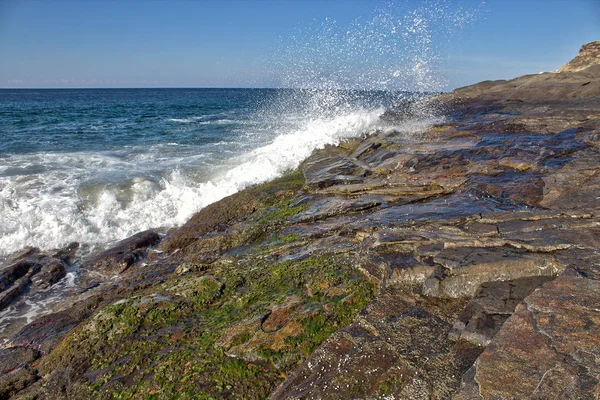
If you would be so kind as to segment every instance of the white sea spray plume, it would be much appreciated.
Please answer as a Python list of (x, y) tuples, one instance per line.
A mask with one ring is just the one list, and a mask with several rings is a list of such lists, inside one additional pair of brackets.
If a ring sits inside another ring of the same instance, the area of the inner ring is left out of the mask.
[[(0, 258), (26, 245), (48, 248), (61, 247), (73, 241), (82, 242), (88, 251), (107, 245), (141, 230), (181, 225), (201, 208), (250, 185), (270, 180), (297, 166), (316, 149), (380, 129), (403, 130), (408, 136), (425, 128), (436, 119), (426, 104), (421, 102), (419, 118), (394, 127), (388, 126), (378, 118), (383, 112), (381, 95), (388, 96), (387, 103), (404, 101), (409, 97), (406, 91), (433, 92), (441, 90), (445, 84), (436, 47), (441, 25), (445, 33), (471, 18), (467, 12), (451, 8), (448, 2), (427, 2), (411, 10), (398, 10), (393, 2), (382, 6), (365, 20), (341, 26), (332, 17), (318, 23), (308, 35), (291, 35), (286, 46), (272, 63), (279, 77), (280, 86), (293, 89), (280, 91), (254, 117), (266, 128), (257, 132), (250, 124), (243, 137), (249, 144), (214, 147), (214, 154), (221, 153), (220, 158), (210, 158), (198, 169), (189, 168), (202, 155), (164, 156), (164, 147), (153, 152), (131, 152), (131, 157), (116, 157), (109, 153), (96, 154), (78, 153), (16, 156), (6, 162), (22, 170), (31, 169), (31, 174), (16, 178), (10, 176), (0, 177)], [(229, 120), (199, 117), (168, 117), (173, 126), (207, 123), (216, 124)], [(106, 181), (97, 182), (97, 174), (108, 176)]]

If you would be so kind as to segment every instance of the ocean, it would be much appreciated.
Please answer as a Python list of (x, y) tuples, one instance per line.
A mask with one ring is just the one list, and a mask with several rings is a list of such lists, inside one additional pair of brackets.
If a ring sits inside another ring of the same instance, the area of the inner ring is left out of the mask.
[(143, 230), (155, 228), (162, 232), (186, 222), (193, 214), (209, 204), (251, 185), (270, 180), (296, 167), (315, 149), (385, 128), (380, 116), (386, 108), (414, 96), (406, 92), (369, 91), (256, 89), (106, 89), (16, 90), (2, 89), (0, 95), (0, 259), (28, 245), (44, 249), (61, 248), (73, 242), (80, 243), (80, 254), (90, 253)]

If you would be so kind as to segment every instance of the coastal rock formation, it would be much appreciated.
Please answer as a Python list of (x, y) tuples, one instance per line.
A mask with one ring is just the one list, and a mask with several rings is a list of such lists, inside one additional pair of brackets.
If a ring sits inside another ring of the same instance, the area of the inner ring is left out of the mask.
[(0, 397), (7, 398), (15, 394), (37, 380), (38, 378), (30, 364), (39, 358), (39, 354), (35, 351), (25, 347), (13, 347), (0, 350)]
[(452, 325), (452, 320), (464, 305), (464, 300), (438, 300), (418, 295), (396, 288), (391, 288), (384, 291), (357, 316), (354, 323), (330, 336), (286, 382), (269, 398), (274, 399), (306, 399), (384, 398), (388, 397), (412, 399), (423, 398), (444, 398), (453, 394), (457, 387), (455, 376), (460, 376), (473, 362), (479, 353), (477, 347), (463, 342), (440, 341), (439, 337), (447, 337)]
[(123, 273), (137, 261), (145, 256), (148, 248), (157, 244), (160, 242), (160, 237), (155, 231), (150, 230), (141, 232), (119, 242), (115, 246), (96, 255), (90, 260), (84, 263), (89, 264), (91, 270), (105, 274), (112, 275)]
[(600, 64), (600, 41), (595, 41), (588, 43), (584, 44), (580, 49), (578, 55), (572, 60), (564, 65), (556, 71), (560, 73), (565, 72), (575, 72), (583, 70), (591, 66), (595, 65)]
[(597, 343), (600, 332), (600, 313), (596, 307), (600, 294), (600, 283), (573, 269), (569, 269), (556, 279), (543, 285), (523, 300), (477, 360), (472, 368), (465, 376), (463, 387), (454, 399), (519, 398), (560, 399), (564, 398), (595, 399), (600, 392), (599, 369), (597, 361), (599, 354)]
[(598, 79), (600, 72), (600, 41), (595, 41), (583, 45), (577, 57), (564, 65), (557, 72), (546, 72), (533, 75), (526, 75), (510, 80), (487, 81), (463, 88), (458, 89), (453, 93), (463, 98), (474, 98), (500, 101), (504, 103), (521, 101), (528, 102), (568, 102), (574, 99), (589, 99), (598, 97), (600, 90), (600, 83)]
[(20, 298), (21, 295), (28, 291), (34, 292), (48, 288), (65, 276), (67, 268), (74, 253), (78, 246), (76, 243), (65, 249), (46, 252), (42, 252), (38, 249), (34, 248), (27, 248), (12, 255), (0, 267), (0, 311), (6, 308), (14, 301)]
[[(142, 232), (81, 262), (82, 281), (63, 308), (32, 321), (17, 332), (5, 333), (0, 374), (0, 398), (155, 398), (296, 399), (399, 398), (416, 399), (597, 398), (599, 394), (600, 258), (600, 63), (579, 68), (594, 62), (596, 44), (588, 44), (564, 72), (526, 76), (509, 81), (484, 82), (426, 101), (446, 119), (417, 133), (403, 129), (403, 123), (420, 115), (414, 104), (399, 105), (382, 116), (389, 129), (315, 151), (298, 169), (274, 181), (246, 189), (209, 206), (162, 239), (155, 231)], [(9, 260), (1, 271), (0, 288), (8, 306), (37, 286), (53, 285), (72, 261), (29, 249)]]

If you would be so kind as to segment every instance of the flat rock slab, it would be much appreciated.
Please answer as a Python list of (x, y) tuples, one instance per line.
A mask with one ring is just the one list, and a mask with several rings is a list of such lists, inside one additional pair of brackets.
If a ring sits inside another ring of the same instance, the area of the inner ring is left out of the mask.
[(307, 222), (319, 220), (338, 215), (354, 213), (371, 209), (382, 204), (383, 200), (375, 196), (363, 196), (357, 199), (349, 199), (333, 197), (324, 197), (313, 201), (309, 208), (293, 217), (291, 222)]
[(285, 381), (271, 397), (271, 399), (360, 399), (370, 398), (439, 399), (448, 398), (458, 387), (461, 375), (470, 366), (481, 350), (465, 342), (453, 343), (439, 338), (446, 337), (451, 327), (451, 320), (465, 304), (462, 300), (448, 300), (437, 302), (400, 291), (388, 290), (359, 313), (357, 321), (348, 327), (335, 333), (319, 347), (299, 369)]
[(421, 222), (426, 222), (446, 220), (447, 223), (470, 217), (474, 214), (482, 214), (497, 210), (501, 207), (506, 210), (511, 210), (519, 207), (510, 203), (506, 204), (500, 204), (496, 201), (491, 201), (486, 198), (475, 197), (467, 193), (453, 194), (447, 196), (435, 197), (429, 201), (410, 204), (391, 205), (380, 210), (376, 210), (353, 225), (358, 229), (364, 229), (375, 228), (383, 226), (391, 228), (408, 224), (413, 224)]
[(561, 276), (539, 288), (518, 305), (514, 313), (506, 322), (486, 349), (477, 360), (471, 371), (465, 375), (465, 383), (455, 399), (596, 399), (600, 394), (600, 347), (597, 342), (600, 335), (600, 281), (583, 277), (573, 270), (568, 268)]
[(368, 174), (368, 167), (356, 159), (352, 159), (347, 157), (340, 156), (338, 157), (326, 157), (310, 162), (304, 170), (307, 185), (314, 188), (324, 188), (334, 185), (361, 182), (363, 177)]
[(491, 340), (514, 311), (517, 305), (537, 288), (546, 282), (555, 278), (544, 276), (533, 276), (535, 277), (524, 278), (508, 281), (490, 282), (482, 284), (477, 292), (458, 317), (450, 333), (450, 337), (469, 341), (479, 346), (487, 346)]
[(573, 162), (543, 177), (544, 183), (544, 195), (540, 204), (545, 207), (561, 210), (597, 210), (600, 203), (598, 199), (600, 196), (600, 169), (598, 166), (598, 160), (600, 157), (600, 149), (594, 147), (578, 153)]
[(455, 298), (462, 297), (473, 297), (481, 284), (488, 282), (503, 281), (535, 276), (556, 276), (564, 268), (552, 254), (531, 253), (505, 246), (488, 248), (474, 247), (463, 247), (444, 249), (433, 259), (442, 268), (441, 272), (431, 277), (424, 283), (423, 293), (430, 296)]

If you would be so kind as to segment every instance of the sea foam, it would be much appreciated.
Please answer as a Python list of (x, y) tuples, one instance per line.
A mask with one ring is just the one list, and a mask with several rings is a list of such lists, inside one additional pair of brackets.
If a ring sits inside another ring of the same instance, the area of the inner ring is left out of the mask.
[[(276, 137), (267, 144), (232, 156), (203, 174), (193, 170), (171, 169), (163, 165), (164, 176), (152, 169), (160, 152), (152, 154), (139, 154), (132, 160), (105, 153), (70, 153), (23, 155), (13, 155), (4, 167), (22, 171), (35, 165), (39, 173), (17, 176), (4, 176), (0, 178), (0, 257), (25, 246), (35, 246), (44, 249), (63, 247), (71, 242), (80, 242), (89, 251), (109, 244), (141, 230), (152, 228), (167, 228), (183, 224), (198, 210), (246, 187), (273, 179), (288, 170), (296, 168), (313, 150), (329, 144), (335, 145), (344, 139), (367, 133), (379, 127), (382, 109), (359, 109), (338, 115), (308, 120), (291, 130), (282, 132), (282, 127), (271, 134)], [(190, 160), (180, 159), (174, 165), (186, 165)]]

